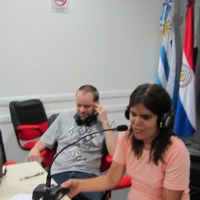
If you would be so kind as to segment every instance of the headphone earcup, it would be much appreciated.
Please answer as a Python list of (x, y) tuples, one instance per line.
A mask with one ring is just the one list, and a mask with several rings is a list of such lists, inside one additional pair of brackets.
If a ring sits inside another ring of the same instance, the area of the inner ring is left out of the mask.
[(128, 121), (129, 119), (130, 109), (128, 105), (125, 109), (125, 117)]
[(159, 127), (162, 128), (168, 128), (173, 121), (175, 113), (172, 109), (170, 112), (166, 113), (163, 115), (159, 117), (158, 118), (157, 122)]
[(74, 118), (78, 126), (80, 126), (84, 123), (83, 122), (80, 118), (77, 113), (74, 115)]
[(84, 123), (87, 125), (85, 126), (89, 126), (89, 127), (93, 125), (94, 125), (97, 120), (97, 114), (94, 114), (88, 117), (88, 118), (84, 120)]

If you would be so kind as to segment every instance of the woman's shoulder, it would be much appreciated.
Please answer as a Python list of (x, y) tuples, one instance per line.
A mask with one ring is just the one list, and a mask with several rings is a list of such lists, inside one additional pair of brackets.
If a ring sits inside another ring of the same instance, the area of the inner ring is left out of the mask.
[(166, 165), (170, 165), (171, 163), (175, 163), (180, 166), (180, 163), (182, 163), (181, 165), (185, 166), (185, 168), (189, 168), (190, 161), (189, 152), (186, 146), (182, 140), (179, 137), (175, 136), (171, 136), (171, 138), (170, 138), (172, 143), (171, 144), (167, 150), (165, 155), (164, 158)]
[(180, 152), (188, 154), (188, 150), (186, 146), (182, 140), (178, 137), (174, 135), (173, 137), (172, 135), (170, 139), (172, 143), (171, 144), (168, 150), (172, 152), (172, 153), (176, 151), (176, 152)]
[(125, 142), (127, 142), (129, 139), (129, 130), (125, 131), (124, 131), (119, 134), (118, 140)]
[(185, 144), (184, 143), (178, 136), (174, 135), (173, 136), (172, 135), (170, 139), (172, 143), (172, 145), (173, 145), (180, 148), (186, 148)]

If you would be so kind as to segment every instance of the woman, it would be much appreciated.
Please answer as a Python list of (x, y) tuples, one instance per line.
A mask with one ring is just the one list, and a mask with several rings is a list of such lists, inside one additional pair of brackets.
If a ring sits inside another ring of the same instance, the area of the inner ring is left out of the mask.
[(91, 191), (102, 191), (109, 190), (115, 187), (126, 171), (126, 173), (132, 178), (132, 184), (127, 199), (130, 200), (189, 200), (189, 191), (188, 187), (189, 183), (189, 172), (190, 162), (188, 150), (180, 139), (173, 134), (173, 118), (174, 113), (171, 109), (171, 100), (169, 94), (160, 86), (156, 84), (144, 84), (137, 87), (130, 96), (128, 115), (126, 114), (129, 119), (131, 124), (129, 130), (120, 134), (115, 154), (113, 158), (113, 162), (107, 174), (96, 178), (84, 180), (74, 180), (72, 179), (62, 184), (62, 187), (66, 187), (70, 189), (69, 195), (71, 198), (80, 192)]

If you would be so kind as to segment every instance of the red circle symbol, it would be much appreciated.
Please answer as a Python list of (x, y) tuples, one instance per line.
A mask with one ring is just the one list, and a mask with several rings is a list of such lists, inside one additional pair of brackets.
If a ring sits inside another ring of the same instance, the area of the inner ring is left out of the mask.
[(54, 0), (54, 3), (58, 6), (62, 6), (66, 4), (67, 0)]

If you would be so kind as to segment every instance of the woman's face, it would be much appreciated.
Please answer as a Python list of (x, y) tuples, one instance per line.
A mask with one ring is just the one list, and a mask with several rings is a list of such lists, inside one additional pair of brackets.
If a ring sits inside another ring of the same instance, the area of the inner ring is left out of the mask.
[(129, 117), (135, 138), (139, 140), (143, 140), (144, 144), (149, 145), (150, 145), (151, 142), (158, 133), (159, 131), (159, 129), (157, 125), (157, 120), (158, 116), (157, 115), (153, 113), (142, 104), (140, 103), (141, 104), (137, 104), (130, 108), (130, 115)]

